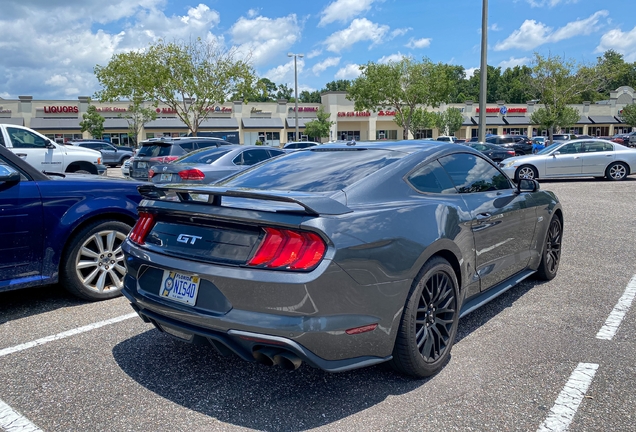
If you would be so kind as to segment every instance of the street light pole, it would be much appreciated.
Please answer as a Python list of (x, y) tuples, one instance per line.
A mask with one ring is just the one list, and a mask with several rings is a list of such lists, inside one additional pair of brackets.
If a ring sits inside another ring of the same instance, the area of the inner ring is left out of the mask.
[(479, 115), (479, 119), (478, 138), (479, 142), (485, 142), (486, 118), (487, 85), (487, 52), (488, 8), (488, 0), (483, 0), (482, 9), (482, 27), (481, 50), (480, 80)]
[(288, 57), (294, 57), (294, 61), (295, 83), (295, 141), (299, 141), (299, 134), (298, 113), (298, 88), (297, 65), (297, 57), (303, 58), (304, 54), (300, 54), (288, 53)]

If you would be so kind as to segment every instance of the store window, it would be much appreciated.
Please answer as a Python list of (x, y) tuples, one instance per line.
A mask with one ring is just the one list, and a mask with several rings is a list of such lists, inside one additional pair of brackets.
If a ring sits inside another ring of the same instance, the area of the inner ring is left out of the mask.
[(360, 139), (360, 131), (338, 131), (338, 138), (339, 140), (348, 141), (353, 141), (351, 140), (359, 141)]
[[(497, 128), (486, 128), (485, 132), (486, 136), (488, 134), (498, 135)], [(478, 137), (478, 132), (479, 134), (478, 128), (475, 128), (471, 130), (471, 137)]]
[(503, 128), (503, 134), (506, 135), (525, 135), (526, 131), (524, 128)]
[(433, 130), (431, 129), (420, 129), (422, 130), (417, 130), (415, 134), (414, 139), (432, 139), (433, 137)]
[(377, 130), (376, 133), (376, 140), (397, 140), (397, 130)]
[(146, 139), (156, 138), (155, 137), (155, 133), (146, 133)]
[(609, 126), (594, 126), (589, 128), (589, 129), (591, 133), (590, 134), (595, 136), (597, 137), (604, 136), (608, 136), (609, 134)]
[(580, 135), (583, 134), (582, 130), (584, 129), (581, 127), (570, 127), (564, 129), (563, 133), (574, 134)]

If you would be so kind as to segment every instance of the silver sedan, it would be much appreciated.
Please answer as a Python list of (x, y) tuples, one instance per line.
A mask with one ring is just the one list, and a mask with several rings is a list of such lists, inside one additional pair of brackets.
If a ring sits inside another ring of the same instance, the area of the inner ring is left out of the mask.
[(585, 177), (606, 178), (610, 180), (622, 180), (636, 171), (636, 149), (631, 149), (619, 144), (604, 140), (596, 139), (581, 139), (554, 143), (534, 155), (509, 158), (499, 164), (502, 170), (511, 178), (518, 182), (521, 178), (532, 179), (539, 179), (573, 177)]

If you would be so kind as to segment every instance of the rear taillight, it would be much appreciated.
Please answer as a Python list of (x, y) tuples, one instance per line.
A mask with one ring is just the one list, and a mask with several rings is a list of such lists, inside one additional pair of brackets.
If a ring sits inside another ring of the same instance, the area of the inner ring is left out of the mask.
[(131, 231), (129, 235), (129, 239), (136, 244), (143, 245), (146, 237), (152, 228), (154, 224), (154, 215), (150, 213), (144, 212), (139, 212), (139, 218), (137, 222)]
[(148, 174), (148, 178), (149, 180), (153, 178), (152, 177), (156, 174), (155, 173), (153, 169), (149, 169)]
[(514, 156), (516, 154), (515, 151), (507, 151), (507, 154)]
[(201, 171), (197, 169), (187, 169), (189, 170), (184, 170), (179, 172), (178, 174), (182, 180), (202, 180), (205, 178), (205, 174)]
[(174, 161), (179, 158), (177, 157), (179, 156), (166, 156), (162, 157), (154, 157), (150, 158), (150, 162), (163, 163), (169, 163)]
[(295, 270), (306, 270), (310, 269), (320, 262), (324, 256), (327, 247), (321, 237), (314, 233), (295, 231), (284, 229), (264, 228), (266, 234), (253, 257), (247, 264), (251, 266), (259, 266), (269, 268), (285, 268)]

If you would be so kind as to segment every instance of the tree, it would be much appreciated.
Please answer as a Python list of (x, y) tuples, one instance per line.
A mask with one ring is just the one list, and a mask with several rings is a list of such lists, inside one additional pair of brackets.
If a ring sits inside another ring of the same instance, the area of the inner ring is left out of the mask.
[(530, 117), (532, 123), (538, 125), (543, 129), (549, 130), (550, 135), (550, 140), (552, 140), (553, 131), (557, 129), (567, 128), (574, 124), (579, 120), (580, 116), (579, 112), (571, 107), (567, 106), (557, 111), (544, 108), (540, 108), (532, 113)]
[(294, 100), (293, 96), (292, 98), (293, 90), (285, 84), (280, 84), (282, 85), (279, 85), (277, 90), (276, 97), (279, 100), (283, 99), (286, 100), (290, 101), (294, 101)]
[(311, 92), (305, 90), (300, 93), (299, 98), (299, 102), (304, 103), (321, 103), (321, 95), (319, 91), (315, 91)]
[(83, 120), (80, 123), (80, 128), (82, 132), (88, 131), (92, 138), (101, 139), (103, 135), (104, 131), (104, 117), (100, 115), (95, 106), (91, 104), (88, 107), (87, 112), (82, 115)]
[(305, 134), (308, 136), (322, 138), (329, 137), (330, 128), (335, 123), (332, 121), (330, 121), (330, 114), (325, 112), (321, 106), (317, 112), (317, 119), (306, 123), (305, 126)]
[(347, 92), (353, 83), (349, 80), (343, 79), (340, 80), (337, 80), (329, 82), (325, 84), (325, 88), (321, 90), (321, 94), (322, 92), (333, 91), (342, 91)]
[(425, 57), (421, 63), (409, 58), (403, 58), (399, 61), (382, 64), (370, 62), (360, 67), (361, 75), (352, 83), (347, 97), (354, 102), (356, 111), (369, 110), (377, 110), (391, 108), (399, 115), (395, 117), (402, 122), (397, 124), (403, 128), (403, 138), (407, 140), (413, 113), (418, 105), (425, 105), (431, 107), (436, 107), (449, 100), (453, 82), (449, 78), (446, 65), (433, 63)]
[(621, 114), (620, 115), (624, 122), (630, 126), (632, 127), (636, 127), (636, 104), (629, 104), (624, 107)]
[(136, 146), (141, 131), (145, 124), (157, 118), (157, 113), (155, 109), (145, 107), (140, 103), (134, 103), (129, 106), (127, 111), (118, 114), (119, 117), (127, 120), (130, 140), (131, 138), (135, 146)]
[(162, 40), (150, 45), (146, 51), (115, 54), (106, 66), (97, 65), (94, 70), (102, 89), (95, 95), (101, 100), (109, 101), (134, 98), (152, 101), (155, 107), (160, 103), (170, 108), (195, 136), (201, 124), (209, 115), (209, 107), (215, 104), (223, 104), (231, 95), (249, 94), (248, 90), (256, 85), (256, 74), (246, 59), (239, 59), (236, 49), (226, 50), (216, 43), (198, 38), (187, 42), (174, 42), (168, 43)]
[(436, 117), (435, 113), (426, 110), (420, 107), (416, 107), (412, 112), (410, 108), (406, 107), (400, 112), (396, 112), (394, 120), (398, 125), (404, 124), (404, 117), (409, 117), (410, 115), (411, 120), (409, 123), (409, 130), (414, 137), (418, 130), (426, 129), (432, 129), (435, 125)]
[(442, 112), (436, 113), (435, 124), (438, 130), (442, 131), (443, 135), (453, 135), (456, 131), (460, 129), (464, 120), (463, 116), (460, 110), (456, 108), (451, 107)]
[[(535, 52), (532, 70), (531, 80), (529, 80), (529, 88), (543, 106), (543, 111), (539, 110), (532, 121), (536, 124), (548, 125), (549, 139), (552, 143), (554, 127), (567, 127), (573, 118), (572, 108), (567, 105), (573, 103), (579, 95), (587, 91), (597, 91), (602, 79), (598, 76), (596, 68), (578, 65), (572, 60), (565, 60), (558, 56), (548, 55), (546, 58)], [(572, 124), (578, 121), (578, 115)]]

